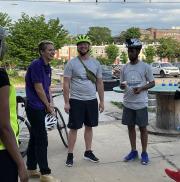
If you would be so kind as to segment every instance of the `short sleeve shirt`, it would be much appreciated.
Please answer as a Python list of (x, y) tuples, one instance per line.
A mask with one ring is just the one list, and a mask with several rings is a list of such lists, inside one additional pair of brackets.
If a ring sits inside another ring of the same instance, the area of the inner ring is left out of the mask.
[(7, 85), (10, 85), (9, 79), (6, 71), (2, 68), (0, 68), (0, 88)]
[(142, 91), (138, 94), (134, 94), (133, 92), (133, 88), (138, 87), (144, 86), (145, 85), (149, 82), (153, 81), (154, 79), (151, 68), (149, 65), (141, 61), (140, 60), (137, 64), (133, 65), (129, 63), (128, 63), (124, 66), (123, 66), (120, 78), (122, 83), (122, 81), (127, 81), (127, 88), (125, 91), (123, 99), (123, 104), (127, 107), (131, 109), (141, 109), (148, 106), (148, 99), (147, 90)]
[(51, 69), (49, 64), (47, 65), (45, 64), (43, 59), (41, 57), (38, 59), (33, 61), (28, 68), (25, 78), (26, 86), (26, 94), (28, 101), (28, 105), (33, 108), (36, 109), (45, 109), (45, 105), (43, 103), (40, 99), (36, 92), (34, 85), (36, 83), (42, 83), (43, 88), (48, 99), (50, 102), (49, 88), (51, 84)]
[[(71, 78), (70, 91), (70, 98), (76, 99), (79, 100), (91, 100), (96, 98), (96, 85), (89, 80), (86, 75), (86, 71), (84, 67), (78, 58), (78, 57), (75, 58), (69, 61), (65, 67), (64, 73), (64, 77), (68, 77)], [(90, 57), (90, 58), (84, 61), (84, 63), (88, 69), (92, 71), (97, 77), (98, 78), (102, 78), (102, 69), (100, 63), (95, 59)]]

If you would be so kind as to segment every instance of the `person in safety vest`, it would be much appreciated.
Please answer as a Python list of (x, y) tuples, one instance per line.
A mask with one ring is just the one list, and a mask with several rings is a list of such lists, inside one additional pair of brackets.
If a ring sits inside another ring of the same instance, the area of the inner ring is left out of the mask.
[[(19, 151), (18, 146), (18, 142), (19, 128), (17, 119), (16, 108), (16, 93), (15, 88), (11, 85), (7, 74), (5, 70), (6, 69), (0, 68), (0, 181), (3, 182), (18, 182), (18, 174), (21, 182), (26, 182), (28, 181), (28, 177), (24, 162)], [(5, 35), (5, 31), (1, 26), (0, 29), (0, 59), (2, 59), (5, 52), (5, 45), (4, 41)]]

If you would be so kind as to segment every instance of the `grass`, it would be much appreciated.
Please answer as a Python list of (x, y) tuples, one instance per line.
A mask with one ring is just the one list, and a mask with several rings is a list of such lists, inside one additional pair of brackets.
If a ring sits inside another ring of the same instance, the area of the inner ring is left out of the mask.
[[(123, 105), (122, 102), (111, 101), (112, 104), (116, 106), (120, 109), (123, 109)], [(156, 112), (156, 109), (154, 108), (148, 108), (148, 112)]]
[[(18, 86), (22, 87), (25, 87), (25, 78), (22, 76), (9, 76), (10, 81), (12, 84), (13, 85), (16, 87), (20, 87)], [(59, 79), (52, 79), (52, 85), (55, 85), (59, 83)]]
[(111, 101), (112, 104), (116, 106), (120, 109), (124, 108), (123, 107), (123, 106), (122, 102)]

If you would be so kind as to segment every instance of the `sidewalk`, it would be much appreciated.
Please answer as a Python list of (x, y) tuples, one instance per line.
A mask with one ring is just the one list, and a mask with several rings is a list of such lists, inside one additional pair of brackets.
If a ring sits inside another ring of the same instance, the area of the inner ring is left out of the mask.
[[(109, 93), (109, 96), (106, 95), (106, 109), (104, 113), (100, 117), (100, 122), (99, 126), (94, 129), (93, 149), (95, 153), (100, 159), (100, 163), (93, 163), (83, 160), (84, 145), (83, 134), (83, 129), (80, 130), (78, 134), (76, 146), (74, 152), (75, 159), (73, 168), (69, 168), (65, 166), (65, 162), (67, 153), (67, 149), (63, 145), (58, 133), (54, 130), (48, 133), (49, 137), (49, 145), (48, 152), (49, 164), (52, 170), (53, 175), (55, 176), (63, 182), (169, 182), (171, 181), (165, 174), (163, 169), (167, 167), (170, 168), (180, 167), (180, 138), (176, 137), (165, 137), (153, 135), (149, 135), (148, 150), (150, 157), (151, 163), (147, 166), (141, 165), (140, 160), (132, 162), (123, 162), (123, 158), (130, 150), (130, 146), (128, 137), (127, 128), (121, 124), (121, 120), (114, 120), (112, 117), (105, 115), (109, 112), (118, 112), (118, 109), (110, 104), (111, 100), (117, 100), (120, 96)], [(137, 148), (141, 154), (141, 146), (140, 141), (139, 132), (137, 129)], [(56, 103), (62, 106), (61, 98), (57, 98)], [(35, 179), (31, 179), (30, 182), (35, 182), (40, 180)]]

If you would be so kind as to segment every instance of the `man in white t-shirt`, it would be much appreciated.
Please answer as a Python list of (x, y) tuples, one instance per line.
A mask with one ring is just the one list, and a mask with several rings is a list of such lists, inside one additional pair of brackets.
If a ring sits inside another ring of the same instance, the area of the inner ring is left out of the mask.
[(138, 57), (142, 47), (142, 43), (137, 39), (127, 39), (126, 42), (126, 46), (128, 49), (128, 55), (130, 62), (125, 65), (122, 69), (120, 80), (121, 79), (120, 89), (125, 89), (123, 100), (123, 106), (124, 104), (122, 119), (122, 124), (129, 126), (128, 127), (129, 136), (131, 147), (131, 151), (124, 159), (124, 161), (130, 161), (138, 158), (138, 152), (136, 149), (136, 133), (135, 126), (137, 125), (140, 130), (142, 148), (141, 159), (141, 163), (145, 165), (149, 163), (149, 159), (147, 151), (147, 147), (148, 135), (146, 127), (148, 124), (148, 113), (147, 109), (148, 103), (148, 92), (147, 94), (148, 89), (153, 87), (155, 84), (154, 78), (151, 69), (149, 65), (139, 60)]
[[(66, 66), (64, 72), (64, 82), (63, 86), (65, 106), (64, 107), (66, 113), (69, 113), (69, 119), (68, 126), (69, 130), (68, 141), (68, 153), (66, 162), (66, 166), (70, 167), (73, 166), (73, 151), (77, 136), (78, 129), (82, 128), (84, 123), (85, 129), (84, 134), (85, 146), (86, 148), (84, 154), (84, 159), (88, 160), (92, 162), (99, 162), (99, 160), (94, 154), (91, 149), (93, 133), (92, 127), (98, 126), (98, 110), (103, 113), (104, 107), (104, 90), (102, 78), (102, 71), (101, 66), (99, 62), (93, 58), (89, 56), (89, 53), (91, 41), (87, 35), (79, 35), (76, 40), (79, 56), (69, 61)], [(96, 97), (96, 87), (99, 97), (99, 107), (98, 105), (98, 101)], [(89, 73), (87, 76), (87, 72)]]

